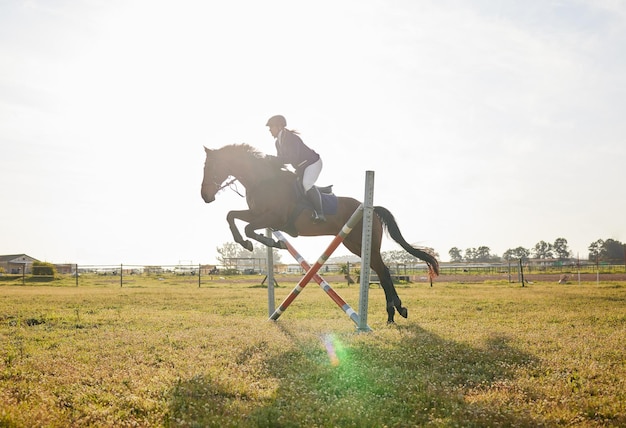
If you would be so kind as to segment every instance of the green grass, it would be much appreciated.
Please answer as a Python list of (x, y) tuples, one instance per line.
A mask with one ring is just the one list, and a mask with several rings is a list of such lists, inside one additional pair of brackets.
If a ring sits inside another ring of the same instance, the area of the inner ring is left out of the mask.
[[(71, 279), (36, 285), (0, 285), (0, 426), (16, 427), (115, 426), (271, 427), (552, 426), (626, 426), (626, 285), (618, 283), (562, 285), (537, 283), (522, 288), (517, 284), (468, 284), (438, 283), (432, 288), (420, 283), (399, 287), (399, 293), (409, 310), (409, 318), (387, 327), (382, 290), (371, 288), (369, 320), (373, 333), (357, 334), (354, 325), (315, 284), (310, 284), (276, 323), (267, 321), (267, 293), (254, 282), (207, 283), (200, 288), (190, 280), (138, 278), (122, 288), (99, 278), (81, 278), (81, 287), (71, 287)], [(354, 307), (358, 307), (358, 288), (335, 284), (336, 290)], [(276, 291), (277, 305), (296, 284), (283, 281)]]

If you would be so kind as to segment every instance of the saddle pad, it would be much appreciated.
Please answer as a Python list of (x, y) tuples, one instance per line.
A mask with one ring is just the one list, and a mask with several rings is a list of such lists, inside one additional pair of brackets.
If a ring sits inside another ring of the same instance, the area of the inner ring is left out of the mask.
[(331, 193), (329, 194), (325, 193), (321, 193), (322, 203), (323, 209), (325, 215), (333, 215), (337, 213), (338, 205), (338, 199), (336, 195)]

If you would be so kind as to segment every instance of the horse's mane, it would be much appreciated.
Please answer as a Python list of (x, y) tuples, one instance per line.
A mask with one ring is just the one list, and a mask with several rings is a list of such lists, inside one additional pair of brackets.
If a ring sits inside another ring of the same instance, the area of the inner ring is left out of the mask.
[(253, 160), (253, 162), (261, 167), (264, 167), (271, 171), (280, 172), (284, 172), (285, 165), (274, 156), (268, 156), (249, 144), (243, 143), (241, 144), (235, 144), (227, 145), (219, 149), (221, 152), (240, 159), (245, 156)]
[(241, 144), (233, 144), (224, 146), (220, 151), (228, 152), (230, 153), (255, 157), (256, 158), (263, 158), (264, 154), (254, 147), (245, 143)]

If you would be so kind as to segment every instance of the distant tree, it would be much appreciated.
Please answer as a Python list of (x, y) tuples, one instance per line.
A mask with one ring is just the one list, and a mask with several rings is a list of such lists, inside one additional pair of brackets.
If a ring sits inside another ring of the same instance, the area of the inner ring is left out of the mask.
[(625, 247), (623, 243), (617, 240), (607, 239), (605, 242), (605, 246), (609, 260), (612, 261), (624, 261), (625, 255)]
[(588, 259), (591, 260), (598, 260), (604, 257), (603, 250), (604, 252), (604, 241), (601, 239), (598, 240), (593, 242), (588, 246), (589, 254)]
[(349, 275), (350, 273), (350, 267), (348, 263), (341, 263), (340, 266), (340, 273), (345, 275)]
[(608, 238), (607, 240), (599, 240), (591, 244), (589, 248), (590, 254), (590, 259), (596, 259), (608, 262), (619, 262), (624, 261), (625, 253), (624, 244), (620, 241)]
[(486, 263), (486, 262), (490, 262), (492, 257), (490, 253), (490, 248), (486, 246), (480, 246), (476, 251), (476, 261)]
[(489, 247), (485, 246), (481, 246), (477, 248), (467, 248), (465, 251), (465, 261), (472, 262), (486, 263), (493, 262), (497, 262), (502, 261), (500, 257), (496, 255), (492, 255)]
[[(215, 248), (219, 255), (217, 258), (218, 262), (227, 269), (231, 269), (236, 267), (236, 262), (234, 259), (239, 258), (262, 259), (267, 259), (267, 247), (261, 244), (253, 246), (253, 251), (251, 252), (245, 249), (238, 244), (233, 242), (228, 242), (219, 247)], [(281, 262), (281, 256), (277, 248), (272, 248), (274, 263), (276, 264)]]
[(438, 260), (440, 260), (440, 256), (438, 252), (433, 249), (435, 248), (427, 247), (420, 247), (420, 249), (427, 252), (433, 256)]
[(571, 255), (571, 251), (569, 250), (567, 240), (564, 238), (557, 238), (554, 243), (553, 245), (553, 249), (559, 259), (566, 259), (570, 257)]
[[(389, 251), (381, 252), (381, 255), (385, 264), (410, 264), (415, 263), (419, 261), (419, 259), (404, 250), (393, 250)], [(434, 249), (427, 247), (420, 247), (418, 248), (433, 255), (438, 259), (439, 255)]]
[(540, 259), (548, 259), (553, 258), (553, 253), (552, 244), (546, 242), (542, 240), (536, 244), (533, 250), (534, 257)]
[[(261, 259), (267, 259), (267, 247), (261, 244), (253, 246), (253, 251), (252, 253), (242, 248), (240, 252), (238, 253), (238, 257), (243, 258), (247, 257)], [(278, 249), (273, 247), (272, 250), (274, 264), (279, 264), (281, 261), (281, 255)]]
[(449, 250), (448, 254), (450, 257), (451, 262), (461, 262), (463, 261), (463, 257), (460, 249), (456, 247), (454, 247)]
[(385, 251), (381, 253), (382, 257), (385, 264), (406, 263), (414, 263), (416, 260), (416, 258), (407, 252), (403, 250), (392, 250), (390, 251)]
[(530, 254), (530, 250), (526, 249), (522, 247), (518, 247), (514, 249), (509, 249), (504, 252), (502, 257), (506, 260), (511, 260), (523, 258), (528, 258)]
[(464, 257), (465, 261), (470, 262), (475, 262), (477, 259), (477, 252), (476, 248), (467, 248), (465, 251)]
[(33, 270), (32, 268), (33, 275), (50, 276), (56, 276), (57, 273), (56, 268), (53, 263), (34, 261), (33, 264)]
[(235, 267), (236, 263), (235, 263), (234, 259), (238, 257), (240, 245), (234, 242), (226, 242), (221, 247), (217, 247), (216, 250), (219, 255), (217, 258), (218, 262), (227, 269), (231, 269)]

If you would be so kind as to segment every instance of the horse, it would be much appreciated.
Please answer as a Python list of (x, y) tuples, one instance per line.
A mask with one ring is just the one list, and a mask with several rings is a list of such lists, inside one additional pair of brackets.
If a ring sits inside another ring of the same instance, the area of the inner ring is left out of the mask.
[[(204, 147), (206, 155), (203, 179), (201, 187), (201, 195), (206, 204), (214, 201), (217, 193), (235, 181), (239, 181), (246, 191), (247, 210), (230, 211), (226, 216), (234, 241), (250, 251), (254, 251), (252, 241), (244, 239), (234, 221), (239, 219), (247, 224), (244, 229), (246, 236), (267, 246), (285, 249), (285, 244), (255, 231), (268, 228), (285, 232), (295, 237), (299, 235), (308, 236), (337, 235), (361, 203), (354, 198), (338, 196), (336, 213), (326, 215), (327, 222), (317, 223), (311, 218), (312, 208), (298, 209), (300, 197), (298, 189), (301, 185), (296, 174), (286, 169), (284, 165), (273, 156), (267, 156), (248, 144), (231, 144), (218, 149), (209, 149)], [(384, 231), (406, 251), (426, 263), (431, 280), (440, 273), (437, 259), (428, 252), (410, 245), (402, 235), (392, 213), (384, 207), (375, 206), (372, 226), (371, 267), (378, 276), (386, 297), (387, 323), (394, 323), (395, 310), (406, 319), (409, 311), (403, 306), (395, 288), (389, 269), (384, 263), (380, 251), (382, 236)], [(344, 240), (343, 245), (355, 255), (360, 256), (362, 244), (362, 219)]]

